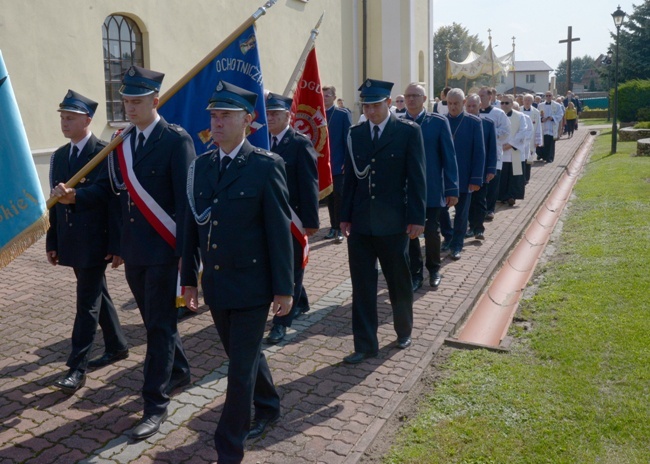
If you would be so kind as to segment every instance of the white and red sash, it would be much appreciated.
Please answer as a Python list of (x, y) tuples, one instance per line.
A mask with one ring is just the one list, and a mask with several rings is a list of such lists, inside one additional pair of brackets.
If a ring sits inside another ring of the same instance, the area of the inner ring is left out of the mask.
[(308, 239), (301, 221), (292, 208), (290, 208), (291, 212), (291, 232), (301, 246), (302, 250), (302, 268), (304, 269), (308, 262), (309, 246)]
[(169, 215), (151, 196), (140, 183), (133, 170), (133, 156), (130, 143), (131, 133), (116, 148), (118, 155), (118, 160), (123, 179), (128, 189), (130, 197), (148, 222), (169, 245), (174, 249), (176, 248), (176, 223)]

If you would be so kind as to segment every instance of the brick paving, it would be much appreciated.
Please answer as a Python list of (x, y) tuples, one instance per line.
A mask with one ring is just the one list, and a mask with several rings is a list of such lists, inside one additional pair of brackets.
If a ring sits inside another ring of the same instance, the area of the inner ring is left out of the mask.
[[(223, 404), (226, 387), (227, 360), (206, 307), (178, 324), (192, 368), (192, 384), (172, 397), (169, 418), (154, 437), (133, 444), (127, 434), (141, 415), (142, 405), (140, 394), (145, 347), (145, 330), (121, 269), (108, 271), (109, 288), (130, 344), (130, 358), (88, 373), (87, 385), (71, 397), (51, 386), (65, 371), (74, 314), (75, 281), (72, 269), (47, 265), (43, 239), (0, 272), (0, 463), (203, 463), (217, 460), (211, 439)], [(378, 299), (380, 355), (354, 367), (341, 363), (342, 358), (354, 350), (351, 329), (351, 291), (346, 245), (324, 240), (329, 222), (326, 206), (320, 207), (322, 230), (312, 239), (310, 261), (304, 281), (311, 301), (311, 311), (296, 321), (282, 344), (264, 347), (282, 400), (282, 420), (269, 428), (264, 437), (248, 442), (244, 463), (357, 463), (387, 419), (394, 413), (447, 337), (457, 329), (490, 279), (588, 133), (583, 128), (571, 139), (559, 140), (555, 164), (535, 163), (525, 199), (513, 207), (499, 205), (495, 221), (486, 224), (486, 241), (467, 240), (461, 261), (444, 260), (442, 286), (435, 292), (426, 285), (415, 294), (413, 346), (405, 351), (396, 349), (387, 289), (381, 277)], [(104, 347), (98, 333), (93, 355), (99, 355)]]

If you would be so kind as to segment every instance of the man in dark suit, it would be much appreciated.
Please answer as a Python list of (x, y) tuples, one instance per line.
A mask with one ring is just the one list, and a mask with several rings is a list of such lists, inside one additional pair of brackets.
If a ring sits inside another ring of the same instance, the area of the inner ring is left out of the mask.
[(350, 128), (351, 152), (346, 159), (341, 216), (341, 230), (348, 239), (348, 252), (353, 291), (352, 318), (355, 352), (343, 359), (345, 363), (356, 364), (367, 358), (376, 356), (378, 352), (377, 330), (378, 326), (377, 301), (378, 272), (376, 265), (378, 259), (388, 285), (398, 346), (403, 349), (411, 345), (413, 295), (408, 254), (408, 240), (418, 237), (424, 231), (426, 198), (425, 173), (425, 158), (421, 130), (415, 122), (396, 117), (390, 112), (392, 83), (368, 78), (359, 89), (366, 121)]
[(166, 417), (170, 393), (177, 387), (190, 384), (190, 371), (177, 328), (176, 285), (183, 240), (182, 227), (187, 203), (186, 194), (187, 167), (195, 157), (193, 140), (181, 127), (169, 124), (158, 114), (159, 92), (164, 74), (133, 66), (124, 75), (120, 90), (127, 117), (135, 127), (117, 150), (117, 160), (109, 158), (110, 183), (99, 185), (103, 189), (67, 189), (62, 185), (57, 187), (64, 201), (75, 201), (78, 209), (85, 209), (110, 194), (111, 189), (121, 193), (122, 221), (120, 256), (125, 264), (125, 276), (141, 313), (147, 333), (147, 343), (142, 394), (144, 399), (144, 415), (131, 432), (133, 440), (144, 439), (155, 434)]
[[(260, 437), (268, 425), (280, 418), (280, 400), (264, 355), (261, 350), (263, 335), (270, 304), (276, 316), (286, 316), (292, 308), (293, 278), (293, 250), (290, 231), (291, 215), (284, 163), (280, 156), (251, 145), (245, 137), (257, 99), (256, 94), (220, 80), (209, 104), (212, 138), (220, 148), (201, 155), (190, 168), (188, 180), (188, 196), (190, 211), (185, 221), (186, 237), (183, 256), (182, 283), (186, 288), (185, 298), (191, 310), (197, 308), (198, 248), (204, 265), (202, 284), (205, 299), (229, 360), (227, 389), (225, 403), (214, 437), (219, 463), (240, 463), (244, 456), (245, 439)], [(251, 425), (251, 403), (255, 408), (254, 421)]]
[[(480, 189), (472, 193), (468, 218), (469, 228), (466, 234), (466, 238), (474, 237), (477, 240), (485, 240), (484, 234), (485, 230), (484, 224), (487, 211), (487, 195), (489, 184), (495, 177), (497, 169), (497, 140), (495, 124), (490, 118), (481, 118), (486, 156), (484, 172), (485, 176), (484, 181)], [(481, 98), (476, 94), (472, 94), (467, 97), (465, 107), (467, 112), (475, 116), (479, 117), (480, 112)]]
[(424, 143), (426, 159), (426, 220), (424, 232), (426, 259), (423, 263), (419, 236), (409, 241), (409, 253), (413, 287), (414, 293), (422, 286), (423, 278), (423, 268), (425, 264), (429, 273), (429, 285), (435, 289), (440, 285), (442, 277), (440, 273), (441, 264), (440, 213), (446, 207), (454, 206), (458, 199), (458, 170), (452, 136), (447, 119), (438, 113), (427, 113), (424, 107), (427, 98), (424, 87), (417, 83), (411, 83), (405, 90), (406, 107), (407, 111), (403, 118), (416, 122), (421, 128)]
[[(66, 364), (70, 368), (65, 377), (56, 381), (55, 385), (71, 395), (85, 384), (87, 367), (99, 367), (128, 357), (128, 345), (106, 285), (105, 272), (108, 262), (112, 261), (114, 255), (119, 255), (119, 222), (109, 215), (107, 203), (100, 203), (86, 211), (77, 212), (75, 205), (56, 204), (49, 212), (50, 224), (46, 239), (46, 256), (51, 265), (72, 266), (77, 280), (77, 293), (76, 312), (71, 341), (72, 349)], [(71, 141), (54, 152), (51, 159), (50, 182), (51, 187), (68, 180), (95, 155), (107, 145), (93, 135), (89, 126), (99, 104), (70, 89), (59, 106), (62, 133)], [(88, 361), (98, 323), (102, 328), (105, 352), (100, 358)], [(92, 186), (100, 175), (106, 177), (106, 161), (81, 180), (78, 188), (83, 189)]]
[(326, 111), (326, 115), (330, 153), (330, 161), (333, 183), (333, 190), (328, 199), (328, 208), (331, 227), (325, 239), (334, 239), (338, 243), (342, 243), (344, 239), (340, 227), (340, 219), (341, 199), (343, 183), (343, 171), (347, 150), (347, 138), (349, 129), (352, 124), (350, 111), (335, 105), (336, 97), (336, 90), (334, 86), (323, 87), (323, 94)]
[(318, 154), (309, 139), (292, 128), (289, 124), (292, 99), (273, 93), (269, 93), (266, 104), (268, 126), (271, 138), (271, 151), (281, 156), (285, 163), (289, 196), (289, 203), (293, 212), (292, 220), (295, 226), (292, 230), (294, 277), (293, 308), (290, 314), (282, 317), (274, 316), (271, 330), (266, 340), (271, 344), (277, 344), (285, 337), (286, 329), (291, 326), (293, 320), (301, 313), (309, 311), (309, 301), (302, 283), (305, 269), (308, 247), (307, 240), (317, 232), (319, 227), (319, 216), (318, 207), (319, 195), (317, 162)]

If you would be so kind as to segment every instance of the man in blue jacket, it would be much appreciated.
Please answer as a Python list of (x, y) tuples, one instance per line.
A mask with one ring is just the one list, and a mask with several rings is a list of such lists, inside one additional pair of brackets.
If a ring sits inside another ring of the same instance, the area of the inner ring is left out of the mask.
[(420, 125), (424, 142), (426, 161), (426, 221), (424, 230), (426, 258), (423, 264), (419, 237), (410, 240), (409, 246), (413, 291), (417, 291), (422, 286), (423, 278), (423, 267), (425, 263), (429, 273), (429, 285), (435, 289), (440, 285), (442, 277), (440, 273), (441, 264), (440, 213), (446, 207), (454, 206), (458, 200), (458, 170), (452, 137), (447, 118), (437, 113), (427, 113), (424, 107), (427, 98), (424, 87), (417, 83), (411, 83), (404, 92), (407, 112), (403, 117)]

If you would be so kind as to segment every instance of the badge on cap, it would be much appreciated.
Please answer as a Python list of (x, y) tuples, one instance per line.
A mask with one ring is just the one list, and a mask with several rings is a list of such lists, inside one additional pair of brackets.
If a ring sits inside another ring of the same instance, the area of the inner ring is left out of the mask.
[(134, 68), (131, 68), (128, 73), (131, 76), (135, 76), (136, 73)]
[(216, 89), (216, 91), (222, 91), (224, 87), (222, 81), (220, 81), (217, 86)]
[(372, 84), (370, 80), (366, 80), (366, 87), (371, 87)]

